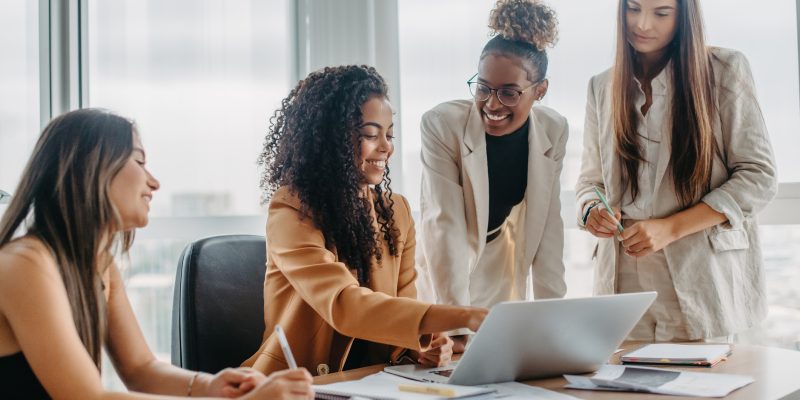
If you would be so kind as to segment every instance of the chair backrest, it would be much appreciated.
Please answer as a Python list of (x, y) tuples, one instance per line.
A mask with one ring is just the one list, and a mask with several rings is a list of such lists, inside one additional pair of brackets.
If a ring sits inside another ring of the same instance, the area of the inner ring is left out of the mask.
[(188, 244), (181, 257), (176, 274), (172, 320), (172, 363), (186, 369), (215, 373), (224, 368), (238, 366), (258, 350), (265, 327), (263, 315), (263, 286), (265, 274), (266, 246), (264, 237), (253, 235), (228, 235), (207, 238)]

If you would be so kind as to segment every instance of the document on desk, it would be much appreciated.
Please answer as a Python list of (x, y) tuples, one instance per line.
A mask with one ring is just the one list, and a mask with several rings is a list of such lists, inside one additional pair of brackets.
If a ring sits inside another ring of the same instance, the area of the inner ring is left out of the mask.
[[(376, 400), (392, 400), (396, 399), (411, 400), (463, 399), (491, 399), (496, 389), (474, 386), (467, 386), (431, 383), (422, 383), (383, 372), (379, 372), (358, 380), (341, 382), (325, 385), (314, 385), (315, 399), (334, 400), (357, 398)], [(400, 386), (425, 388), (430, 389), (427, 394), (419, 391), (402, 390)]]
[(563, 376), (569, 382), (566, 388), (594, 390), (629, 391), (685, 396), (723, 397), (737, 389), (754, 382), (753, 378), (748, 376), (716, 373), (708, 373), (690, 372), (657, 368), (639, 367), (620, 365), (604, 365), (591, 377), (568, 375)]
[[(392, 400), (396, 399), (411, 400), (460, 399), (477, 400), (491, 399), (514, 400), (581, 400), (575, 397), (516, 382), (512, 382), (475, 386), (467, 386), (423, 383), (383, 372), (380, 372), (355, 381), (348, 381), (325, 385), (314, 385), (315, 399), (332, 400), (360, 399), (373, 400)], [(433, 392), (454, 391), (445, 396), (434, 393), (430, 394), (411, 391), (402, 391), (398, 388), (408, 385), (412, 385), (436, 388)]]

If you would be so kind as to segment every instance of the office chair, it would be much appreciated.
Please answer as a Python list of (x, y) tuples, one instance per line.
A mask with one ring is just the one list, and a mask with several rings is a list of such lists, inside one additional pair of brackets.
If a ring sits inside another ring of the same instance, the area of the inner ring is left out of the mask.
[(215, 373), (227, 367), (236, 367), (256, 352), (260, 346), (265, 328), (263, 314), (263, 285), (265, 273), (266, 247), (264, 236), (251, 235), (226, 235), (202, 239), (189, 244), (183, 251), (176, 274), (172, 319), (172, 341), (171, 358), (174, 365), (192, 370)]

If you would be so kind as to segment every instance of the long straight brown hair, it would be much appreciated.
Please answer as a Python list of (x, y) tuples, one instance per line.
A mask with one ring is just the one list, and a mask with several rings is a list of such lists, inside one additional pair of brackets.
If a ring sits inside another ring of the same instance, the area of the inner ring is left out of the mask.
[[(672, 61), (671, 145), (670, 168), (677, 199), (683, 208), (693, 204), (709, 191), (713, 160), (717, 150), (714, 138), (712, 121), (717, 111), (714, 105), (714, 77), (711, 62), (711, 56), (706, 46), (701, 12), (698, 0), (677, 0), (677, 29), (673, 39), (667, 48), (664, 61)], [(637, 129), (638, 115), (634, 103), (636, 87), (634, 79), (638, 58), (635, 50), (629, 43), (627, 21), (628, 0), (619, 0), (616, 49), (612, 88), (612, 110), (617, 152), (622, 165), (623, 184), (634, 200), (640, 193), (638, 174), (640, 163), (645, 162), (639, 143)]]
[(75, 326), (84, 345), (99, 369), (102, 349), (106, 332), (106, 305), (101, 277), (112, 260), (112, 246), (120, 244), (123, 251), (129, 249), (133, 239), (133, 233), (113, 234), (121, 225), (118, 212), (109, 199), (109, 187), (112, 179), (132, 154), (134, 129), (131, 121), (103, 110), (93, 109), (82, 109), (62, 115), (52, 120), (43, 131), (25, 168), (13, 198), (0, 222), (0, 248), (9, 242), (24, 229), (26, 234), (40, 239), (49, 249), (54, 257), (65, 286)]

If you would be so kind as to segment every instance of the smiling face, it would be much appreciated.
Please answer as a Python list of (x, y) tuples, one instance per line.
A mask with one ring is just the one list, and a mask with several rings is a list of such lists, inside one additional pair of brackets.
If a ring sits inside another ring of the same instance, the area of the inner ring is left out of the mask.
[(627, 40), (640, 55), (654, 59), (662, 54), (675, 36), (678, 19), (678, 5), (676, 0), (627, 0), (626, 7)]
[(146, 226), (148, 222), (148, 215), (150, 208), (150, 203), (154, 191), (158, 190), (160, 185), (158, 181), (145, 167), (145, 153), (138, 135), (134, 134), (133, 150), (122, 168), (112, 179), (109, 190), (109, 199), (118, 211), (123, 226), (121, 230), (125, 231)]
[(363, 185), (377, 185), (382, 183), (388, 160), (394, 151), (393, 138), (393, 117), (391, 105), (385, 97), (376, 96), (371, 98), (361, 106), (363, 124), (358, 129), (359, 139), (357, 143), (357, 165), (363, 176)]
[(534, 83), (529, 79), (529, 75), (522, 63), (517, 57), (490, 53), (483, 57), (479, 63), (477, 81), (493, 89), (507, 88), (519, 91), (526, 90), (520, 95), (519, 102), (512, 107), (502, 104), (498, 99), (495, 92), (485, 101), (475, 101), (477, 108), (480, 113), (485, 132), (491, 135), (500, 136), (509, 134), (523, 126), (528, 117), (531, 108), (534, 102), (544, 96), (548, 87), (546, 79), (531, 88)]

